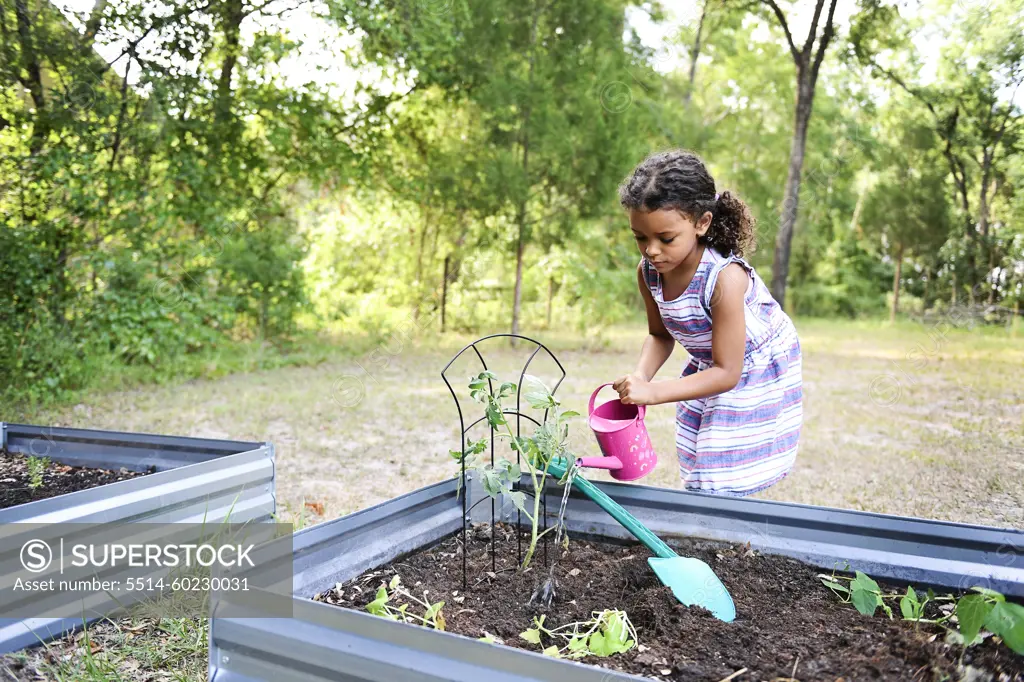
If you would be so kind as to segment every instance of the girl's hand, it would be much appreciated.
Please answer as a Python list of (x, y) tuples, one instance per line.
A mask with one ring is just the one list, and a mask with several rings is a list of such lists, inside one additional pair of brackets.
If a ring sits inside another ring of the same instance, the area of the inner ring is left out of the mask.
[(655, 395), (653, 384), (640, 375), (634, 373), (618, 378), (611, 386), (618, 392), (620, 401), (625, 404), (646, 405), (654, 405)]

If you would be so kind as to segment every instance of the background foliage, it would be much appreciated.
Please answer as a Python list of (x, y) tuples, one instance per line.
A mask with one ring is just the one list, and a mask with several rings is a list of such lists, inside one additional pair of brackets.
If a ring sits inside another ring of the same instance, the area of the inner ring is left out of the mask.
[[(704, 0), (687, 4), (666, 45), (654, 51), (637, 37), (636, 22), (669, 23), (665, 7), (614, 0), (470, 3), (466, 0), (252, 0), (99, 0), (80, 11), (45, 0), (0, 0), (0, 375), (3, 400), (45, 400), (94, 383), (113, 367), (137, 368), (152, 376), (172, 375), (186, 363), (254, 339), (290, 347), (319, 332), (383, 334), (409, 316), (448, 330), (519, 330), (564, 326), (594, 336), (606, 325), (643, 316), (635, 281), (637, 254), (616, 201), (616, 185), (647, 152), (671, 146), (693, 148), (707, 159), (719, 185), (743, 196), (759, 220), (754, 264), (769, 281), (793, 134), (797, 76), (781, 27), (763, 3)], [(1001, 324), (1016, 312), (1024, 295), (1024, 166), (1019, 86), (1024, 78), (1024, 10), (1018, 1), (900, 3), (862, 0), (848, 21), (838, 22), (816, 85), (788, 276), (787, 309), (796, 315), (852, 317), (941, 311), (965, 305)], [(792, 20), (803, 5), (780, 3)]]

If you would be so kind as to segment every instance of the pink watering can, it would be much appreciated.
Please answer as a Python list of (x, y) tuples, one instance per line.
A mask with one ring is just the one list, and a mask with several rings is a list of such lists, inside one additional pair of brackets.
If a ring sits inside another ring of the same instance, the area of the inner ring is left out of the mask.
[(598, 387), (591, 396), (588, 411), (588, 423), (597, 438), (603, 457), (583, 457), (576, 460), (577, 466), (609, 470), (612, 477), (621, 481), (630, 481), (642, 478), (653, 471), (657, 462), (644, 422), (645, 406), (626, 404), (616, 399), (604, 403), (595, 410), (594, 404), (597, 395), (603, 387), (613, 385), (607, 382)]

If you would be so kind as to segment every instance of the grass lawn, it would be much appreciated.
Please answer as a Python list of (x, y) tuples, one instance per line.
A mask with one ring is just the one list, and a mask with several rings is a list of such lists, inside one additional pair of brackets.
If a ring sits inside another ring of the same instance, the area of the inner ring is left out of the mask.
[[(804, 353), (805, 420), (796, 467), (787, 479), (757, 497), (1007, 527), (1024, 527), (1024, 333), (1015, 337), (1005, 330), (969, 330), (938, 324), (797, 320)], [(458, 413), (439, 372), (462, 346), (478, 337), (422, 334), (374, 345), (358, 339), (358, 352), (318, 353), (315, 363), (87, 396), (78, 404), (18, 416), (29, 423), (225, 438), (267, 440), (276, 446), (278, 506), (284, 518), (306, 523), (349, 513), (454, 474), (448, 450), (458, 447)], [(565, 408), (584, 413), (592, 389), (633, 369), (646, 331), (634, 325), (610, 330), (600, 342), (582, 342), (570, 332), (526, 334), (550, 346), (567, 373), (556, 394)], [(205, 640), (199, 623), (193, 665), (172, 664), (179, 677), (162, 677), (160, 660), (110, 646), (104, 666), (121, 671), (124, 679), (205, 679)], [(680, 487), (674, 447), (674, 405), (650, 407), (646, 421), (660, 461), (643, 485)], [(489, 342), (479, 347), (490, 367), (503, 379), (514, 380), (533, 346)], [(580, 455), (598, 455), (597, 445), (582, 419), (577, 419), (571, 442)], [(465, 392), (466, 378), (481, 367), (466, 354), (449, 374), (456, 389)], [(539, 355), (529, 371), (553, 383), (560, 374), (547, 356)], [(686, 354), (679, 348), (658, 374), (660, 379), (678, 376)], [(171, 621), (166, 627), (193, 641), (193, 629)], [(145, 634), (148, 640), (180, 644), (176, 635)], [(0, 666), (0, 680), (13, 661), (8, 656)], [(118, 679), (97, 674), (66, 679)], [(101, 638), (123, 626), (99, 628)], [(476, 404), (464, 402), (476, 420)], [(598, 401), (615, 395), (609, 387)]]

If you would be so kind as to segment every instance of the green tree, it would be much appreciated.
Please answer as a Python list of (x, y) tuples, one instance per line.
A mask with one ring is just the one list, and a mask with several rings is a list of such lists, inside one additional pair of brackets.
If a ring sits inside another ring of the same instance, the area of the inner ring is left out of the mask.
[(859, 223), (865, 231), (879, 239), (881, 249), (894, 263), (890, 319), (894, 321), (898, 313), (904, 259), (910, 256), (928, 257), (939, 249), (946, 240), (951, 229), (950, 214), (946, 190), (946, 171), (939, 156), (934, 133), (928, 121), (907, 119), (904, 101), (895, 100), (883, 115), (888, 127), (885, 137), (887, 143), (876, 157), (878, 165), (873, 185), (866, 195)]
[(346, 6), (343, 20), (366, 31), (362, 49), (366, 55), (381, 55), (377, 60), (416, 69), (418, 83), (441, 86), (451, 98), (467, 103), (478, 117), (484, 134), (476, 150), (479, 159), (472, 189), (492, 202), (491, 229), (499, 231), (483, 243), (498, 243), (513, 253), (516, 262), (511, 331), (519, 333), (524, 264), (530, 244), (539, 244), (543, 250), (571, 239), (580, 220), (606, 212), (615, 186), (638, 156), (638, 143), (629, 133), (633, 115), (627, 68), (633, 65), (622, 41), (625, 2), (610, 0), (580, 4), (556, 0), (527, 3), (494, 2), (471, 7), (458, 1), (442, 13), (431, 13), (417, 1), (386, 3), (368, 10)]
[[(977, 7), (942, 0), (931, 7), (930, 30), (939, 32), (943, 46), (937, 82), (922, 85), (917, 75), (922, 69), (908, 38), (916, 27), (900, 19), (895, 9), (887, 10), (885, 25), (866, 23), (856, 28), (854, 44), (858, 57), (895, 88), (909, 94), (929, 113), (954, 190), (954, 196), (965, 245), (944, 250), (951, 256), (962, 254), (964, 264), (951, 264), (952, 271), (962, 273), (952, 284), (952, 303), (956, 304), (960, 288), (966, 287), (969, 303), (974, 304), (979, 293), (986, 293), (991, 304), (998, 290), (991, 276), (998, 266), (991, 231), (993, 205), (1004, 183), (1008, 160), (1020, 152), (1024, 119), (1015, 99), (1024, 79), (1024, 17), (1015, 1), (985, 3)], [(883, 46), (894, 56), (885, 61), (877, 56)], [(933, 21), (938, 16), (954, 17), (953, 21)], [(988, 290), (983, 292), (982, 279), (989, 278)]]

